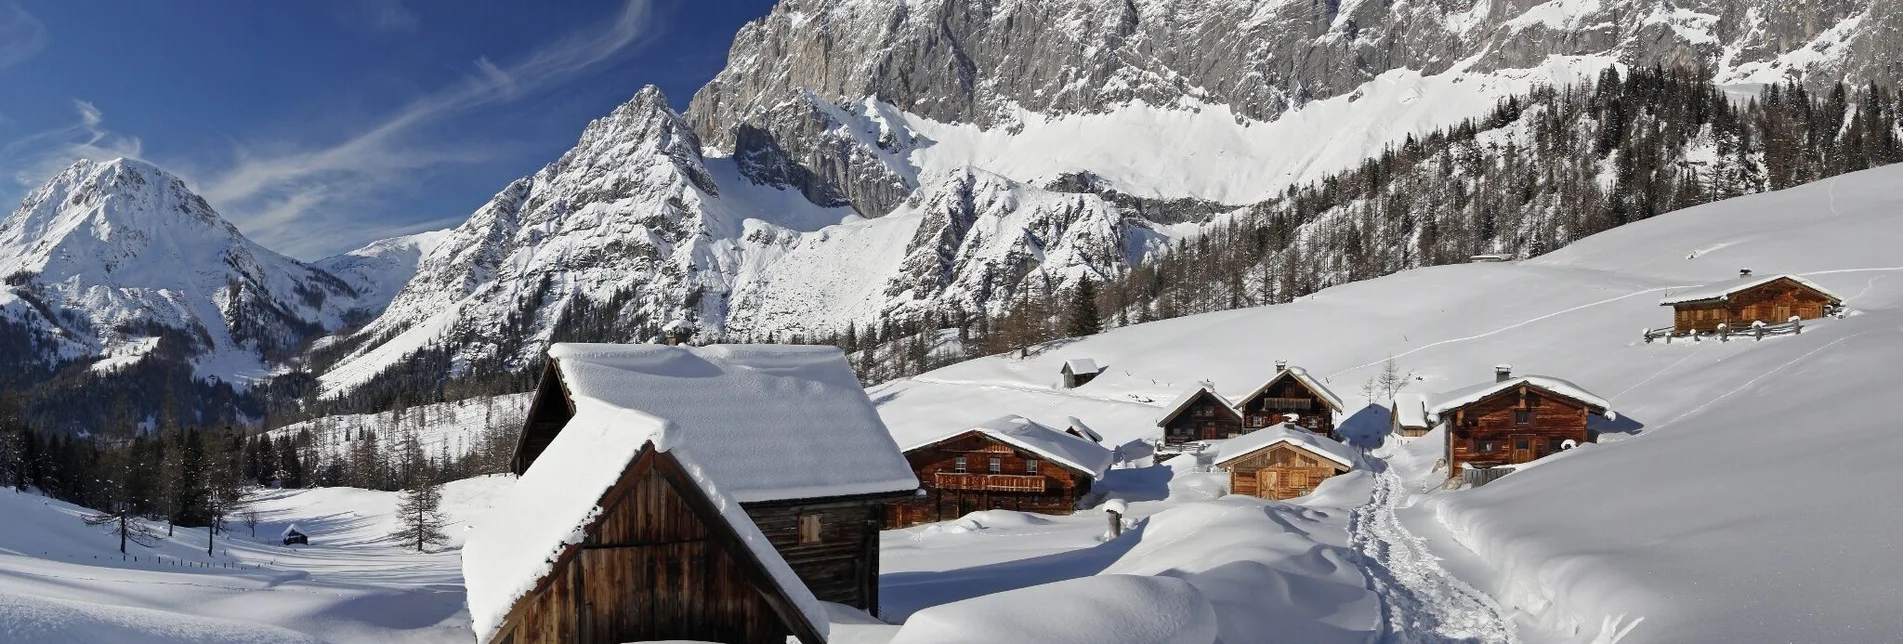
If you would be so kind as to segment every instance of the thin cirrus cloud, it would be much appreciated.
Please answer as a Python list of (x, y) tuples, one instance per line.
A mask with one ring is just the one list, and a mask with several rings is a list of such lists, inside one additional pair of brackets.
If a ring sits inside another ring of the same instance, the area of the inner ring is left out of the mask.
[(47, 46), (50, 40), (44, 25), (17, 3), (11, 2), (0, 2), (0, 68), (9, 67), (31, 59)]
[(338, 20), (348, 26), (376, 33), (413, 33), (420, 24), (420, 17), (404, 4), (403, 0), (345, 0), (341, 3)]
[(105, 115), (90, 102), (74, 99), (73, 104), (76, 115), (73, 124), (27, 135), (0, 146), (0, 164), (5, 164), (15, 184), (22, 189), (37, 185), (78, 159), (102, 160), (121, 157), (138, 159), (143, 156), (143, 146), (139, 138), (120, 135), (105, 128)]

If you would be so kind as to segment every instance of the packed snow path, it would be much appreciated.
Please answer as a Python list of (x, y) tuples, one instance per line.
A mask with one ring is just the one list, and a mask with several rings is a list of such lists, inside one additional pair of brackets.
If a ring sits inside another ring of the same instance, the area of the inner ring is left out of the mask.
[(1372, 460), (1377, 471), (1369, 502), (1355, 510), (1350, 521), (1351, 546), (1361, 555), (1361, 566), (1382, 604), (1381, 634), (1373, 641), (1385, 644), (1404, 644), (1453, 642), (1490, 644), (1519, 642), (1512, 621), (1505, 619), (1495, 601), (1452, 576), (1438, 562), (1422, 540), (1408, 532), (1395, 513), (1407, 496), (1403, 479), (1387, 468), (1384, 462)]

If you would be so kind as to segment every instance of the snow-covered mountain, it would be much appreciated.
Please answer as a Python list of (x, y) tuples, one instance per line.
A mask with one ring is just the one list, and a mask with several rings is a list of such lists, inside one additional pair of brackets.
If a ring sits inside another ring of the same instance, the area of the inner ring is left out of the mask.
[(1471, 119), (1542, 86), (1586, 83), (1611, 66), (1703, 65), (1722, 83), (1745, 86), (1790, 79), (1817, 84), (1897, 77), (1881, 60), (1900, 14), (1891, 0), (1791, 8), (1766, 0), (1537, 2), (1331, 3), (1164, 1), (786, 0), (739, 32), (724, 70), (679, 115), (651, 88), (588, 127), (576, 148), (536, 174), (511, 184), (421, 259), (417, 276), (376, 321), (337, 344), (339, 360), (323, 360), (325, 391), (346, 391), (393, 369), (429, 362), (454, 374), (523, 367), (551, 337), (645, 342), (667, 323), (690, 323), (703, 338), (809, 337), (884, 320), (999, 312), (1017, 295), (1068, 290), (1081, 277), (1114, 279), (1201, 226), (1284, 196), (1289, 188), (1332, 176), (1413, 137)]
[(20, 344), (35, 351), (26, 361), (48, 366), (69, 361), (92, 362), (94, 371), (108, 371), (130, 365), (152, 351), (193, 362), (198, 374), (228, 380), (261, 375), (267, 361), (294, 356), (305, 340), (337, 327), (358, 304), (355, 290), (335, 276), (266, 249), (245, 237), (175, 176), (145, 162), (122, 159), (101, 163), (81, 160), (34, 191), (0, 226), (0, 275), (6, 275), (0, 310)]
[(342, 279), (358, 293), (360, 307), (373, 314), (380, 312), (415, 275), (422, 258), (449, 236), (449, 230), (437, 230), (410, 234), (376, 241), (355, 250), (314, 261), (312, 265)]

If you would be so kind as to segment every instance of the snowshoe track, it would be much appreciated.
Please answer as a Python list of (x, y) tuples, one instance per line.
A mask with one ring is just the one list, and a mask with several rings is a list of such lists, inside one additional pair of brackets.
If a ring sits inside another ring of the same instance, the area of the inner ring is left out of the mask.
[(1408, 531), (1394, 513), (1406, 496), (1403, 480), (1377, 461), (1378, 472), (1374, 477), (1374, 488), (1368, 503), (1355, 510), (1350, 520), (1351, 545), (1360, 555), (1361, 567), (1381, 600), (1381, 631), (1370, 641), (1385, 644), (1469, 643), (1482, 644), (1518, 644), (1514, 625), (1492, 599), (1450, 575), (1427, 548), (1423, 541)]

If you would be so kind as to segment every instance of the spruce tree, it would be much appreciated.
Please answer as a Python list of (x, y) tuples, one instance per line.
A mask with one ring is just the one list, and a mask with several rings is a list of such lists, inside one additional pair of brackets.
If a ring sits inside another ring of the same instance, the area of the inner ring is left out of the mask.
[(1080, 280), (1078, 285), (1072, 294), (1072, 302), (1068, 311), (1067, 330), (1069, 336), (1074, 337), (1090, 336), (1101, 332), (1102, 327), (1097, 304), (1097, 289), (1094, 282), (1087, 277)]
[(389, 536), (406, 547), (413, 545), (420, 552), (424, 552), (428, 546), (447, 544), (448, 536), (444, 531), (447, 521), (440, 511), (441, 495), (440, 487), (426, 478), (420, 477), (401, 493), (397, 515), (399, 528)]

